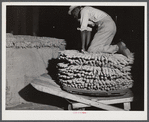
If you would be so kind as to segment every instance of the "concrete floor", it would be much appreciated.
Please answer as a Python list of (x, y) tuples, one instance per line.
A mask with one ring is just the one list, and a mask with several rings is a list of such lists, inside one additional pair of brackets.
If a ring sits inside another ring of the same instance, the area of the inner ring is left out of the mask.
[(9, 107), (5, 109), (8, 110), (63, 110), (66, 108), (62, 107), (61, 108), (59, 107), (50, 105), (46, 105), (37, 103), (24, 103), (26, 104), (21, 104), (13, 107)]
[(25, 100), (21, 105), (21, 103), (16, 106), (10, 107), (7, 106), (6, 110), (63, 110), (67, 109), (68, 102), (65, 99), (49, 94), (38, 91), (29, 84), (28, 86), (27, 86), (19, 92), (19, 95)]
[[(25, 89), (20, 92), (20, 96), (26, 101), (27, 101), (26, 103), (17, 105), (18, 106), (8, 107), (7, 106), (6, 110), (68, 110), (68, 104), (69, 104), (67, 100), (53, 95), (41, 92), (40, 92), (35, 89), (30, 85), (25, 88)], [(137, 110), (141, 110), (140, 107), (144, 104), (140, 104), (138, 107), (138, 99), (134, 100), (131, 104), (131, 109), (132, 111)], [(98, 110), (100, 109), (93, 107), (89, 107), (91, 108), (87, 108), (84, 110)], [(119, 104), (115, 106), (122, 108), (123, 108), (123, 105), (121, 104)]]

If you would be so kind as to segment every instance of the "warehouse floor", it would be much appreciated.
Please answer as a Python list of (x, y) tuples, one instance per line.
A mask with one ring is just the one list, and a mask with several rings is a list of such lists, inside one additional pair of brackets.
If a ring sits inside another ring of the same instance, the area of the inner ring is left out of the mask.
[(27, 104), (22, 104), (12, 107), (6, 108), (6, 110), (64, 110), (64, 107), (61, 108), (56, 106), (48, 105), (41, 104), (37, 103), (25, 103)]
[[(67, 105), (60, 107), (55, 106), (51, 105), (48, 105), (36, 103), (25, 103), (27, 104), (22, 104), (12, 107), (6, 108), (6, 110), (52, 110), (61, 111), (68, 110), (67, 107)], [(96, 110), (96, 111), (101, 109), (97, 108), (91, 107), (89, 108), (84, 109), (87, 110)], [(77, 110), (82, 110), (80, 109), (79, 109)]]
[[(48, 104), (39, 103), (35, 103), (31, 102), (22, 104), (15, 106), (11, 107), (7, 107), (6, 110), (52, 110), (61, 111), (68, 110), (68, 103), (67, 101), (63, 102), (65, 101), (60, 101), (58, 100), (57, 102), (54, 100), (52, 101)], [(131, 110), (129, 111), (135, 111), (142, 110), (136, 106), (138, 106), (137, 101), (136, 103), (135, 101), (131, 103)], [(91, 110), (95, 111), (93, 110), (98, 111), (104, 111), (101, 109), (93, 107), (88, 107), (90, 108), (85, 108), (85, 110), (90, 111), (90, 110), (93, 111)], [(123, 104), (117, 104), (113, 105), (113, 106), (121, 108), (123, 108)]]
[[(59, 111), (63, 111), (68, 110), (67, 107), (68, 104), (64, 104), (66, 105), (59, 107), (61, 106), (48, 105), (44, 104), (34, 103), (30, 102), (32, 103), (21, 104), (13, 107), (9, 107), (5, 109), (8, 110), (52, 110), (53, 111), (54, 110)], [(84, 109), (87, 111), (93, 111), (91, 110), (96, 111), (103, 111), (103, 110), (98, 108), (92, 107)], [(131, 105), (132, 109), (129, 111), (135, 111), (136, 105), (134, 106), (133, 102)], [(120, 108), (123, 108), (123, 105), (121, 104), (116, 104), (118, 105), (113, 105)]]
[[(6, 108), (6, 110), (52, 110), (53, 111), (54, 110), (59, 111), (63, 111), (68, 110), (67, 107), (68, 104), (64, 104), (66, 105), (60, 107), (51, 105), (48, 105), (36, 103), (25, 103), (27, 104), (22, 104), (12, 107)], [(88, 107), (90, 108), (85, 108), (86, 111), (102, 111), (100, 110), (105, 111), (103, 110), (98, 108), (92, 107)], [(119, 104), (113, 106), (115, 106), (121, 108), (123, 108), (123, 105), (121, 104), (117, 105)], [(82, 109), (77, 109), (80, 110)]]
[[(30, 85), (29, 85), (25, 88), (19, 93), (22, 98), (26, 101), (27, 101), (27, 102), (23, 104), (23, 103), (16, 106), (11, 107), (7, 107), (6, 110), (60, 110), (58, 111), (64, 110), (68, 110), (68, 102), (67, 100), (60, 97), (59, 97), (49, 94), (38, 91)], [(131, 109), (132, 111), (141, 110), (142, 106), (144, 105), (140, 103), (138, 107), (138, 100), (140, 99), (136, 99), (135, 97), (135, 99), (131, 104)], [(98, 108), (93, 107), (89, 107), (89, 108), (84, 109), (87, 110), (98, 110), (96, 111), (103, 110)], [(114, 106), (121, 108), (123, 108), (123, 104), (115, 104)], [(23, 91), (27, 91), (27, 93), (25, 92)]]

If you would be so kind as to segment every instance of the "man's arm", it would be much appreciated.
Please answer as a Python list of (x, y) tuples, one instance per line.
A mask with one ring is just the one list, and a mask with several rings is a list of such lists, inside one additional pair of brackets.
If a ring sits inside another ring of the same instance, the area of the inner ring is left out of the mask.
[(90, 11), (86, 10), (82, 10), (81, 13), (80, 23), (81, 27), (80, 29), (81, 33), (81, 37), (82, 49), (84, 51), (86, 51), (89, 43), (90, 41), (91, 34), (92, 28), (88, 27), (89, 21), (88, 12)]
[(81, 32), (81, 42), (82, 44), (81, 49), (82, 47), (81, 52), (82, 50), (85, 51), (86, 50), (85, 46), (86, 36), (86, 30), (82, 31)]
[(91, 37), (91, 31), (88, 31), (84, 30), (86, 31), (81, 31), (81, 39), (82, 47), (81, 47), (83, 51), (86, 51), (89, 45), (89, 44)]
[(86, 31), (86, 51), (88, 49), (91, 37), (91, 31)]

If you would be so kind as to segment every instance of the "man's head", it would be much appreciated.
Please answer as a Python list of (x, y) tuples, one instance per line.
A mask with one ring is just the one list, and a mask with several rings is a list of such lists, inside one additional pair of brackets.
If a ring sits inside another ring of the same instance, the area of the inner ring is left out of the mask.
[(70, 6), (68, 13), (70, 15), (71, 15), (76, 19), (80, 18), (79, 17), (79, 15), (81, 8), (81, 6)]

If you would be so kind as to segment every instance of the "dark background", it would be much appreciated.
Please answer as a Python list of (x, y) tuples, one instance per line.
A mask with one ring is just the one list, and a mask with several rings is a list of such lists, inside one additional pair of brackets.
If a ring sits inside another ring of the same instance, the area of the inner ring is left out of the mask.
[[(81, 32), (77, 31), (77, 27), (79, 27), (79, 23), (74, 20), (68, 13), (69, 6), (7, 6), (7, 10), (6, 27), (7, 33), (12, 33), (15, 35), (29, 35), (38, 36), (53, 37), (63, 39), (65, 39), (67, 44), (66, 49), (79, 49), (80, 47), (80, 33)], [(144, 18), (145, 16), (144, 11), (144, 7), (142, 6), (93, 6), (106, 12), (112, 17), (116, 24), (117, 28), (117, 32), (113, 41), (112, 44), (114, 44), (120, 41), (121, 40), (125, 42), (127, 46), (135, 55), (135, 61), (132, 68), (132, 74), (134, 82), (134, 84), (132, 90), (134, 94), (135, 98), (134, 102), (132, 104), (132, 110), (144, 110)], [(94, 29), (93, 32), (94, 34)]]

